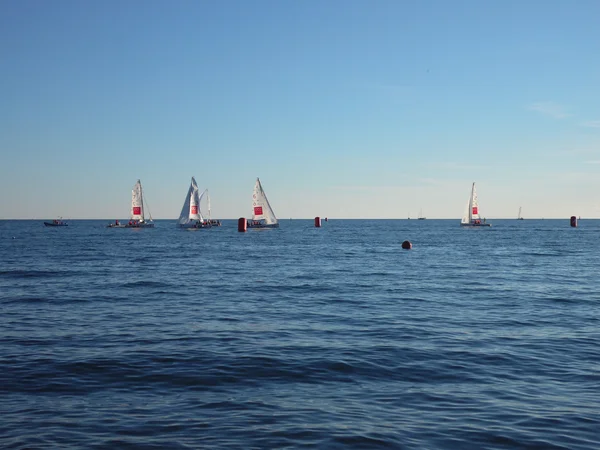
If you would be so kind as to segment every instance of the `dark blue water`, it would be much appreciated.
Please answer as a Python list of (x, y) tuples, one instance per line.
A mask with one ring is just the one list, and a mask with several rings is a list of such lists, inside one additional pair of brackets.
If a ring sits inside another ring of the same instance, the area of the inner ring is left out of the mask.
[[(68, 228), (45, 228), (40, 221), (0, 221), (0, 447), (10, 449), (80, 448), (335, 449), (483, 449), (487, 448), (600, 449), (600, 221), (585, 220), (574, 230), (566, 220), (495, 220), (492, 229), (462, 229), (457, 220), (330, 221), (318, 230), (307, 220), (283, 221), (280, 229), (237, 233), (235, 220), (210, 230), (184, 231), (174, 229), (174, 221), (158, 221), (155, 229), (106, 229), (106, 221), (73, 221)], [(413, 251), (399, 248), (405, 238), (413, 242)]]

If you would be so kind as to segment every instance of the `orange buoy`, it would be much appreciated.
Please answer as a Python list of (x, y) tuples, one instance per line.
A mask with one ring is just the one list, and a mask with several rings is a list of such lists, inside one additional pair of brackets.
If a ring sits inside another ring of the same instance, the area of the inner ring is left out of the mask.
[(318, 228), (321, 227), (321, 221), (320, 217), (315, 217), (314, 222), (314, 226)]
[(409, 241), (403, 241), (401, 247), (402, 245), (402, 249), (407, 249), (405, 250), (412, 249), (412, 243)]
[(246, 232), (247, 230), (247, 223), (246, 219), (242, 217), (238, 219), (238, 232)]
[(570, 226), (573, 227), (577, 227), (578, 225), (577, 221), (577, 217), (575, 216), (571, 216), (570, 219)]

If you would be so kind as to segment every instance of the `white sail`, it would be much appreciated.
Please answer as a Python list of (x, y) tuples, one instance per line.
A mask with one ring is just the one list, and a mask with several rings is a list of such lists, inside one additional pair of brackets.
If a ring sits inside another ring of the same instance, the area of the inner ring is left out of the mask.
[(192, 177), (190, 186), (186, 195), (179, 219), (178, 223), (181, 225), (185, 225), (190, 223), (199, 221), (204, 222), (200, 209), (200, 201), (199, 190), (195, 178)]
[(469, 213), (470, 211), (469, 221), (472, 222), (472, 221), (480, 219), (479, 210), (478, 199), (475, 186), (475, 183), (473, 182), (470, 202), (470, 206)]
[(201, 210), (201, 202), (203, 198), (208, 192), (208, 191), (206, 188), (201, 195), (199, 195), (197, 200), (198, 210), (199, 220), (203, 222), (204, 221), (206, 220)]
[(144, 220), (144, 215), (143, 196), (141, 183), (139, 179), (138, 179), (132, 191), (132, 195), (131, 218), (133, 220)]
[(276, 224), (278, 221), (270, 205), (260, 182), (259, 178), (257, 178), (252, 197), (253, 200), (252, 221), (263, 221), (267, 225)]
[(211, 210), (210, 197), (208, 191), (208, 189), (205, 190), (205, 191), (207, 198), (207, 205), (208, 219), (210, 222), (211, 218)]
[(467, 201), (463, 216), (461, 220), (461, 224), (469, 224), (470, 222), (469, 214), (471, 202), (471, 198), (469, 196), (469, 199)]

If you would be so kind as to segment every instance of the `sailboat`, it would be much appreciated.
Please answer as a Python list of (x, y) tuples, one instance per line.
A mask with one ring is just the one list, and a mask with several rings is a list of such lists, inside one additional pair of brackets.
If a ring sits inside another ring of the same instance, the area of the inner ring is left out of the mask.
[(424, 220), (427, 218), (422, 215), (422, 208), (419, 213), (418, 220)]
[(130, 218), (127, 224), (121, 224), (117, 219), (115, 222), (108, 225), (109, 228), (154, 228), (154, 224), (151, 216), (149, 213), (149, 221), (146, 221), (145, 216), (145, 207), (142, 188), (140, 179), (138, 179), (132, 190), (131, 213)]
[(521, 214), (521, 209), (523, 208), (519, 207), (519, 210), (517, 220), (524, 220)]
[(247, 228), (278, 228), (279, 226), (278, 220), (275, 215), (270, 205), (266, 195), (263, 189), (259, 178), (257, 178), (254, 189), (252, 199), (252, 204), (253, 208), (252, 213), (252, 219), (247, 221)]
[(207, 191), (205, 190), (200, 196), (198, 186), (194, 177), (191, 178), (191, 183), (185, 198), (178, 222), (178, 227), (188, 229), (194, 229), (211, 228), (211, 223), (203, 218), (200, 208), (200, 202), (203, 196)]
[(481, 220), (480, 217), (479, 210), (478, 199), (475, 186), (475, 182), (473, 182), (470, 196), (467, 203), (467, 209), (461, 221), (461, 226), (476, 227), (488, 227), (492, 224), (486, 223), (485, 219)]

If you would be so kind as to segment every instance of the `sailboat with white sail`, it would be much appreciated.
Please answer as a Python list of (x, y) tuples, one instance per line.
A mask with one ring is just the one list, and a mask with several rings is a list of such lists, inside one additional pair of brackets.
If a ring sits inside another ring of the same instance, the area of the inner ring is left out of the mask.
[(461, 226), (472, 227), (489, 227), (492, 225), (490, 223), (486, 223), (486, 219), (481, 220), (480, 215), (478, 200), (477, 194), (475, 186), (475, 182), (473, 182), (471, 192), (467, 204), (467, 209), (461, 221)]
[(154, 228), (154, 224), (150, 213), (149, 214), (149, 220), (146, 222), (145, 213), (146, 206), (144, 199), (141, 181), (138, 179), (132, 190), (131, 213), (128, 223), (122, 225), (117, 219), (115, 222), (108, 225), (109, 228)]
[(185, 198), (178, 222), (178, 227), (186, 229), (197, 229), (210, 228), (211, 226), (210, 222), (203, 217), (200, 208), (200, 203), (203, 196), (207, 191), (206, 189), (200, 196), (198, 186), (194, 177), (192, 176), (190, 186)]
[(254, 189), (252, 199), (252, 219), (247, 220), (247, 228), (279, 228), (279, 223), (270, 205), (266, 195), (263, 189), (259, 178), (257, 178)]
[(520, 206), (519, 209), (517, 220), (524, 220), (521, 214), (521, 212), (522, 208)]

